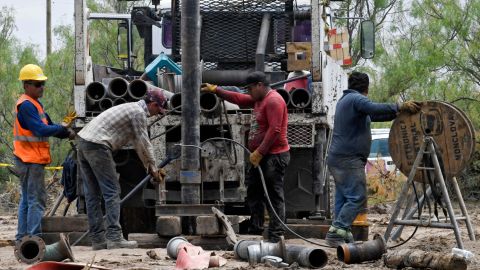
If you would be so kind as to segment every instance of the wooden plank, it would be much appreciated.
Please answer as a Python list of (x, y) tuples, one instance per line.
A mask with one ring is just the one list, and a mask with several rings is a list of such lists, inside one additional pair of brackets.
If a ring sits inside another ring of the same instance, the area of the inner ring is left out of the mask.
[(89, 229), (88, 224), (88, 220), (86, 216), (70, 216), (66, 217), (62, 216), (54, 216), (50, 217), (42, 217), (42, 232), (73, 232), (86, 231)]

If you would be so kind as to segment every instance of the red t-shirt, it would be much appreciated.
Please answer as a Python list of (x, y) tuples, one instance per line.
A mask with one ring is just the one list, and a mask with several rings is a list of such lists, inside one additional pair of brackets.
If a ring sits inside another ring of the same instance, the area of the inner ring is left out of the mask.
[(275, 90), (270, 90), (262, 100), (255, 102), (250, 95), (233, 92), (217, 88), (217, 92), (218, 96), (223, 98), (228, 101), (241, 106), (249, 107), (253, 106), (252, 118), (248, 141), (248, 147), (250, 151), (258, 150), (261, 155), (271, 154), (276, 154), (288, 151), (290, 147), (287, 140), (288, 112), (286, 105), (282, 97)]

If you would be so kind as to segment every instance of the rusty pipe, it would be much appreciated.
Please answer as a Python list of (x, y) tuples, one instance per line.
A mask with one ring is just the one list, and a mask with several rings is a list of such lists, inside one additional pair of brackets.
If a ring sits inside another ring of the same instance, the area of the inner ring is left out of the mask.
[(337, 247), (337, 256), (338, 260), (342, 261), (347, 264), (353, 264), (368, 261), (380, 259), (386, 251), (386, 244), (384, 239), (380, 234), (375, 234), (374, 239), (368, 241), (355, 243), (343, 244)]
[(107, 92), (105, 85), (100, 82), (91, 82), (86, 88), (86, 96), (87, 104), (89, 105), (93, 105), (106, 96)]
[(104, 111), (112, 107), (113, 106), (113, 102), (112, 99), (106, 97), (102, 99), (98, 102), (100, 110), (103, 111)]
[(121, 98), (127, 95), (128, 83), (128, 81), (120, 77), (116, 77), (111, 80), (110, 81), (108, 85), (107, 92), (108, 96), (109, 96), (116, 99), (117, 98)]
[(299, 109), (303, 109), (308, 107), (311, 103), (311, 95), (307, 90), (300, 88), (299, 88), (292, 90), (290, 93), (292, 106)]
[(279, 89), (275, 89), (280, 95), (283, 99), (285, 102), (287, 106), (289, 106), (291, 102), (291, 97), (289, 92), (284, 89), (280, 88)]

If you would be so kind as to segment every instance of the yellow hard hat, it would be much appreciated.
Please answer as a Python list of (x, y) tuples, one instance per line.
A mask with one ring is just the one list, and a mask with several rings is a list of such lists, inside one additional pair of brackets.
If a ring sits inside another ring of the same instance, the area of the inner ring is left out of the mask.
[(37, 81), (43, 81), (47, 80), (47, 77), (43, 74), (43, 70), (38, 66), (33, 64), (26, 64), (20, 71), (19, 76), (19, 80), (22, 81), (30, 81), (28, 80)]

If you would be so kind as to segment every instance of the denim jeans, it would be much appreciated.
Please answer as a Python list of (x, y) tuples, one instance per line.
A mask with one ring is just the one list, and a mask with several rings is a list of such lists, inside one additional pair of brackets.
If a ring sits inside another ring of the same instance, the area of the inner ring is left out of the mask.
[(15, 237), (18, 240), (27, 235), (36, 236), (41, 236), (41, 222), (44, 212), (46, 204), (46, 191), (44, 179), (45, 174), (44, 169), (45, 165), (40, 164), (26, 163), (15, 157), (16, 168), (18, 172), (20, 180), (21, 195), (18, 210), (18, 224), (17, 233)]
[[(105, 239), (116, 241), (122, 239), (122, 231), (120, 223), (120, 185), (111, 149), (106, 146), (100, 144), (89, 142), (79, 138), (78, 141), (78, 162), (83, 182), (89, 223), (90, 235), (93, 243), (100, 243), (105, 241)], [(107, 227), (105, 228), (101, 204), (102, 196), (105, 202), (106, 222)]]
[(332, 225), (338, 228), (349, 230), (358, 213), (362, 211), (365, 206), (365, 203), (367, 199), (366, 194), (366, 177), (364, 168), (343, 168), (332, 166), (330, 166), (329, 169), (335, 181), (335, 205), (334, 214), (335, 216)]
[[(252, 167), (250, 170), (247, 185), (247, 202), (251, 212), (251, 223), (249, 231), (256, 232), (263, 230), (265, 205), (266, 203), (270, 219), (268, 230), (268, 239), (277, 242), (283, 234), (284, 230), (278, 219), (273, 214), (264, 195), (264, 191), (259, 174), (258, 169)], [(288, 166), (290, 159), (290, 155), (288, 151), (283, 153), (277, 154), (266, 155), (260, 163), (267, 189), (269, 197), (275, 211), (283, 222), (285, 222), (285, 211), (284, 188), (283, 184), (286, 167)]]

